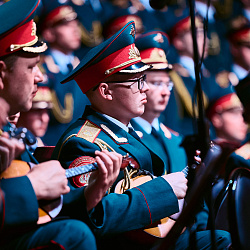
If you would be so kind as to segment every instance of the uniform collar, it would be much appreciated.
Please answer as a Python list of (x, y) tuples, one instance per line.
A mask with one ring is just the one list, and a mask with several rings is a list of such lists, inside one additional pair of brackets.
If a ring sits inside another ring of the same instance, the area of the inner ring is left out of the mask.
[(129, 124), (130, 125), (126, 126), (118, 120), (106, 114), (100, 114), (102, 115), (109, 120), (114, 123), (121, 128), (127, 132), (128, 132), (128, 128), (133, 126), (129, 123)]
[(192, 58), (185, 56), (181, 56), (179, 60), (180, 64), (186, 69), (187, 69), (192, 79), (195, 79), (195, 76), (194, 63)]
[(232, 69), (234, 73), (235, 73), (239, 80), (241, 80), (245, 78), (248, 74), (249, 72), (240, 66), (236, 64), (233, 64)]
[[(195, 6), (199, 14), (204, 18), (206, 18), (207, 12), (207, 8), (208, 8), (207, 4), (206, 4), (202, 2), (196, 1), (195, 4)], [(208, 19), (210, 23), (214, 23), (215, 21), (214, 17), (215, 13), (215, 8), (213, 6), (209, 6), (208, 15)]]
[(68, 64), (72, 64), (74, 60), (74, 55), (72, 54), (67, 54), (67, 55), (63, 53), (62, 52), (55, 49), (51, 49), (51, 54), (54, 59), (55, 63), (59, 66), (60, 70), (63, 74), (68, 74), (69, 72), (69, 70), (67, 66)]
[(137, 117), (133, 119), (144, 129), (147, 134), (151, 134), (152, 128), (153, 126), (158, 132), (160, 127), (159, 124), (159, 119), (157, 118), (154, 119), (151, 125), (148, 121), (147, 121), (144, 119), (140, 117)]

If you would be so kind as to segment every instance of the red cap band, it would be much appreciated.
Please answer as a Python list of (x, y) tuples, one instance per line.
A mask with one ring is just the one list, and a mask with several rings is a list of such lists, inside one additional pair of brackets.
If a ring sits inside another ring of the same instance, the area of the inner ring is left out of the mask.
[(30, 19), (30, 21), (24, 24), (13, 31), (9, 33), (3, 37), (1, 37), (0, 44), (1, 42), (0, 51), (0, 57), (4, 56), (8, 54), (12, 53), (25, 47), (31, 46), (35, 44), (38, 40), (38, 38), (36, 35), (36, 25), (34, 21)]

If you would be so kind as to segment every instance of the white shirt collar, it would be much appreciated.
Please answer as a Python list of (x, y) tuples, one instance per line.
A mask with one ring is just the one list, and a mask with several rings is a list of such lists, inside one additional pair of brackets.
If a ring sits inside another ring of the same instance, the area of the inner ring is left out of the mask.
[(60, 70), (63, 74), (68, 74), (69, 72), (69, 70), (67, 66), (68, 64), (72, 64), (74, 59), (74, 55), (73, 54), (69, 54), (67, 55), (63, 53), (62, 52), (55, 49), (51, 49), (51, 54), (54, 59), (56, 64), (59, 66)]
[(106, 114), (100, 114), (102, 115), (112, 122), (116, 124), (116, 125), (120, 127), (127, 132), (128, 132), (128, 128), (131, 127), (132, 129), (132, 126), (129, 122), (128, 126), (124, 125), (123, 123), (116, 119)]
[[(203, 18), (206, 18), (207, 10), (208, 7), (207, 4), (197, 1), (195, 2), (195, 6), (199, 13)], [(208, 11), (208, 19), (210, 23), (215, 21), (214, 16), (215, 12), (215, 8), (214, 7), (210, 5)]]
[(248, 71), (243, 68), (240, 66), (236, 64), (233, 64), (232, 69), (234, 73), (235, 73), (239, 80), (241, 80), (245, 78), (248, 74)]
[(187, 69), (189, 73), (193, 80), (194, 78), (195, 80), (195, 75), (194, 62), (192, 58), (185, 56), (181, 56), (179, 60), (180, 64), (186, 69)]
[(243, 12), (244, 12), (244, 16), (250, 21), (250, 9), (244, 9)]
[(151, 134), (152, 128), (153, 127), (158, 131), (159, 131), (159, 127), (160, 127), (158, 118), (155, 118), (152, 123), (151, 125), (148, 121), (147, 121), (144, 119), (140, 117), (135, 117), (137, 118), (133, 118), (144, 130), (147, 134)]

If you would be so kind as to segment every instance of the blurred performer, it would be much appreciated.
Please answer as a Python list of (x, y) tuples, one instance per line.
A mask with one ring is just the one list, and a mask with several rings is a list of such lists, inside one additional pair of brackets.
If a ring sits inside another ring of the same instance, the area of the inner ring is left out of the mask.
[[(187, 188), (187, 181), (181, 172), (172, 173), (167, 175), (161, 175), (164, 170), (164, 161), (147, 147), (143, 144), (131, 125), (130, 120), (135, 117), (143, 114), (145, 105), (147, 101), (146, 92), (150, 89), (145, 79), (145, 71), (151, 67), (142, 62), (139, 52), (134, 43), (135, 35), (135, 25), (133, 21), (128, 23), (120, 30), (110, 38), (90, 51), (68, 77), (61, 82), (64, 84), (73, 79), (78, 83), (81, 89), (89, 98), (91, 105), (86, 107), (83, 116), (68, 128), (60, 139), (53, 153), (53, 158), (58, 159), (65, 168), (70, 168), (76, 166), (81, 166), (83, 162), (97, 150), (104, 149), (124, 155), (128, 154), (135, 160), (134, 164), (130, 164), (121, 172), (106, 198), (105, 209), (96, 210), (96, 215), (104, 215), (108, 228), (102, 228), (94, 227), (93, 230), (98, 240), (99, 249), (125, 249), (129, 247), (140, 248), (144, 247), (141, 237), (127, 238), (122, 233), (125, 227), (133, 236), (133, 229), (142, 229), (146, 225), (150, 226), (158, 220), (179, 211), (178, 200), (184, 198)], [(198, 231), (196, 237), (197, 249), (210, 245), (210, 231)], [(222, 248), (230, 245), (230, 238), (227, 232), (216, 231), (216, 243)], [(189, 233), (187, 229), (177, 240), (175, 249), (189, 248)], [(150, 179), (139, 186), (132, 187), (134, 170), (140, 178), (140, 172), (145, 173)], [(73, 189), (85, 186), (88, 180), (85, 175), (72, 180), (71, 184)], [(118, 197), (121, 192), (119, 202), (114, 201), (114, 197)], [(116, 186), (120, 180), (125, 185)], [(126, 211), (121, 211), (119, 206), (124, 207)], [(128, 204), (127, 193), (131, 200)], [(145, 247), (150, 249), (150, 244)], [(126, 185), (126, 181), (132, 185)], [(111, 193), (115, 189), (117, 193)], [(118, 207), (115, 212), (114, 206)]]
[(224, 90), (225, 93), (215, 99), (207, 110), (207, 115), (213, 126), (215, 130), (216, 137), (212, 139), (217, 143), (224, 142), (231, 143), (235, 145), (235, 147), (239, 147), (246, 137), (248, 127), (244, 120), (243, 115), (244, 110), (242, 104), (236, 94), (232, 89), (227, 89), (229, 90)]
[(32, 106), (30, 110), (26, 112), (21, 112), (20, 116), (16, 125), (18, 127), (24, 127), (28, 129), (37, 139), (37, 143), (33, 146), (33, 151), (37, 147), (44, 146), (44, 144), (41, 138), (44, 136), (48, 127), (50, 117), (49, 116), (49, 110), (51, 110), (52, 106), (52, 98), (50, 89), (48, 87), (40, 85), (39, 87), (38, 85), (38, 90), (35, 97), (33, 99)]
[(132, 119), (131, 123), (143, 142), (147, 146), (164, 160), (166, 166), (164, 172), (165, 173), (180, 171), (186, 167), (187, 163), (187, 157), (184, 148), (180, 146), (182, 140), (182, 136), (172, 130), (169, 129), (159, 121), (159, 116), (165, 109), (168, 103), (171, 91), (173, 87), (173, 83), (170, 77), (172, 65), (167, 62), (166, 55), (169, 49), (169, 40), (167, 34), (161, 31), (153, 31), (140, 35), (135, 41), (135, 43), (140, 52), (143, 63), (151, 64), (153, 67), (146, 71), (146, 81), (150, 88), (146, 93), (147, 95), (147, 102), (145, 105), (145, 112), (139, 117)]
[(53, 106), (50, 113), (50, 120), (48, 128), (43, 138), (42, 138), (45, 144), (51, 146), (56, 144), (61, 135), (74, 120), (81, 115), (81, 108), (86, 104), (87, 99), (80, 91), (79, 87), (74, 83), (69, 87), (65, 85), (61, 85), (60, 81), (79, 63), (79, 59), (74, 55), (74, 51), (80, 46), (80, 31), (79, 22), (77, 19), (77, 15), (71, 6), (59, 4), (57, 1), (50, 1), (44, 6), (42, 18), (40, 20), (41, 33), (43, 37), (48, 43), (49, 49), (45, 54), (41, 61), (45, 72), (45, 82), (51, 90)]
[[(184, 135), (192, 135), (197, 133), (197, 125), (196, 120), (198, 117), (197, 94), (196, 84), (195, 69), (193, 58), (194, 55), (193, 50), (193, 41), (191, 31), (191, 23), (188, 9), (185, 9), (180, 16), (172, 20), (173, 24), (169, 34), (172, 43), (178, 54), (178, 62), (173, 65), (177, 74), (171, 76), (174, 82), (174, 90), (171, 95), (168, 106), (161, 116), (165, 125)], [(209, 104), (209, 103), (221, 90), (220, 84), (211, 73), (207, 70), (202, 63), (200, 73), (200, 79), (204, 104), (205, 109)], [(202, 20), (197, 16), (195, 16), (195, 21), (197, 42), (199, 58), (203, 54), (204, 32)], [(204, 51), (204, 58), (207, 54), (207, 42)], [(227, 81), (223, 87), (230, 85), (229, 81)]]

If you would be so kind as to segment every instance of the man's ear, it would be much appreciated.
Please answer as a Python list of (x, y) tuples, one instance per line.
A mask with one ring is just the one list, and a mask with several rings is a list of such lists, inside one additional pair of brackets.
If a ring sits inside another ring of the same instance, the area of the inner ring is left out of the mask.
[(5, 76), (7, 67), (4, 61), (0, 60), (0, 89), (1, 91), (4, 87), (4, 82), (3, 80)]
[(220, 115), (219, 114), (215, 114), (211, 117), (211, 121), (214, 127), (216, 128), (220, 128), (222, 125), (222, 120)]
[(99, 92), (102, 97), (107, 100), (112, 100), (113, 98), (113, 91), (112, 91), (107, 83), (100, 83), (98, 89)]
[(183, 50), (183, 46), (185, 46), (183, 43), (182, 38), (181, 40), (178, 36), (174, 38), (172, 44), (173, 42), (174, 47), (178, 50), (182, 51)]

